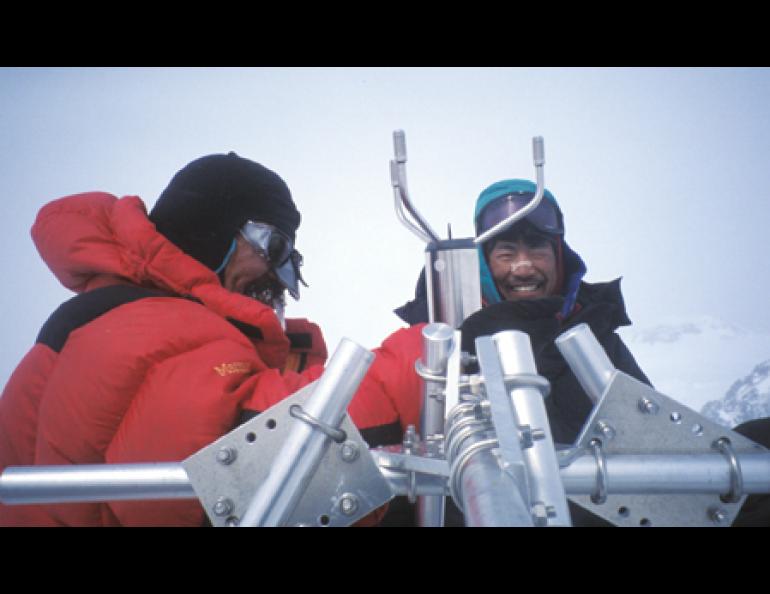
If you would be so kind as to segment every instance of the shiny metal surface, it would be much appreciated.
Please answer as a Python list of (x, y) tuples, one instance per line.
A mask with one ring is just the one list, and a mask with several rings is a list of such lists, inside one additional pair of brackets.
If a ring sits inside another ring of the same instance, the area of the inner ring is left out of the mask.
[(165, 499), (185, 499), (196, 498), (185, 469), (178, 463), (143, 463), (138, 464), (103, 465), (45, 466), (29, 466), (7, 467), (0, 477), (0, 502), (6, 505), (44, 503)]
[[(280, 526), (288, 519), (302, 495), (330, 439), (322, 432), (300, 420), (295, 420), (291, 431), (278, 454), (274, 459), (267, 478), (255, 494), (241, 521), (241, 526)], [(332, 356), (312, 395), (304, 407), (304, 411), (313, 418), (333, 427), (339, 426), (348, 405), (374, 357), (372, 353), (348, 339), (343, 339)]]

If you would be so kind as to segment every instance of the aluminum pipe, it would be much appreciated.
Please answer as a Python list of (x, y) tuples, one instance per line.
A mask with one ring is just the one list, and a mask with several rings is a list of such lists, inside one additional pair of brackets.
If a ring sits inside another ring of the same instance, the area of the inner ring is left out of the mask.
[(130, 500), (194, 499), (196, 495), (185, 471), (179, 463), (142, 463), (142, 464), (55, 466), (29, 466), (7, 467), (0, 477), (0, 502), (6, 505)]
[[(571, 526), (571, 521), (565, 492), (559, 473), (559, 463), (554, 445), (544, 399), (544, 394), (534, 387), (522, 386), (518, 387), (515, 383), (510, 391), (510, 396), (517, 423), (521, 427), (528, 427), (533, 431), (537, 431), (541, 438), (533, 441), (530, 446), (522, 449), (523, 458), (528, 470), (530, 494), (530, 502), (539, 502), (553, 510), (547, 521), (549, 526)], [(498, 349), (502, 370), (506, 378), (536, 376), (537, 372), (529, 336), (520, 331), (503, 331), (494, 335), (493, 339)]]
[[(294, 419), (292, 428), (285, 442), (274, 460), (267, 477), (252, 499), (239, 526), (280, 526), (289, 518), (306, 488), (324, 452), (330, 438), (322, 431), (301, 419)], [(353, 396), (374, 358), (374, 354), (344, 337), (326, 367), (304, 409), (306, 415), (330, 427), (338, 427)]]
[[(423, 354), (421, 360), (421, 368), (433, 376), (446, 376), (447, 362), (452, 349), (454, 330), (450, 325), (440, 323), (426, 325), (422, 330), (423, 346)], [(444, 382), (423, 380), (423, 405), (421, 413), (420, 434), (424, 442), (441, 437), (444, 431), (445, 413)], [(422, 527), (443, 527), (445, 514), (445, 498), (441, 496), (421, 496), (417, 502), (418, 524)]]
[[(676, 493), (725, 494), (731, 490), (731, 468), (722, 454), (659, 454), (647, 455), (625, 454), (605, 455), (607, 494), (672, 494)], [(597, 465), (594, 457), (589, 454), (577, 458), (566, 467), (561, 469), (561, 477), (566, 491), (571, 495), (583, 495), (596, 493), (597, 487)], [(770, 453), (736, 453), (741, 470), (744, 493), (770, 493)]]
[(594, 404), (600, 400), (605, 390), (612, 380), (617, 370), (587, 324), (579, 324), (560, 335), (555, 341), (557, 347), (587, 394)]

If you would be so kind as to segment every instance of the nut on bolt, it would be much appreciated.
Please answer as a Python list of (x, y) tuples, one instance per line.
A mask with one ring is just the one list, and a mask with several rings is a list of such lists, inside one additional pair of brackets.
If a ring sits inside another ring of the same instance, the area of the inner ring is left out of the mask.
[(408, 454), (412, 453), (417, 444), (418, 439), (416, 431), (415, 426), (410, 424), (408, 425), (403, 437), (402, 444), (403, 449), (404, 453)]
[(526, 449), (532, 447), (535, 441), (545, 439), (546, 435), (545, 431), (542, 429), (532, 429), (529, 425), (520, 426), (520, 438), (521, 448)]
[(657, 414), (659, 410), (659, 405), (654, 401), (646, 397), (641, 397), (638, 402), (638, 407), (641, 412), (648, 414)]
[(354, 442), (349, 440), (344, 442), (341, 446), (340, 451), (340, 455), (343, 461), (348, 462), (353, 462), (358, 458), (359, 454), (359, 449), (358, 445)]
[(345, 493), (341, 497), (339, 505), (341, 510), (343, 514), (350, 516), (355, 514), (358, 509), (359, 505), (358, 498), (354, 494), (350, 493)]
[(602, 436), (608, 440), (613, 439), (616, 434), (615, 430), (607, 421), (603, 420), (599, 420), (594, 426), (594, 430), (595, 434)]
[(233, 502), (230, 498), (223, 497), (218, 498), (213, 507), (214, 513), (218, 516), (226, 516), (232, 513), (234, 506)]
[(531, 512), (536, 526), (547, 526), (548, 518), (556, 517), (557, 514), (554, 506), (547, 505), (542, 502), (536, 502), (532, 505)]
[(228, 447), (223, 447), (217, 451), (216, 458), (218, 462), (224, 465), (228, 465), (234, 462), (237, 457), (237, 452), (234, 448)]
[(709, 509), (709, 517), (714, 523), (719, 524), (723, 524), (727, 521), (728, 517), (726, 510), (720, 507), (714, 507)]

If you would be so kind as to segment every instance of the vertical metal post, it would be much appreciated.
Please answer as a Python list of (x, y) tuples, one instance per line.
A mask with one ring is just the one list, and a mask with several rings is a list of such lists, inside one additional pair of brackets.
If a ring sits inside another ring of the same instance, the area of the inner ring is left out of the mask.
[[(323, 432), (300, 419), (295, 419), (293, 427), (280, 451), (274, 460), (267, 477), (252, 499), (239, 526), (280, 526), (286, 521), (296, 506), (313, 474), (330, 438)], [(373, 353), (343, 337), (305, 406), (305, 414), (329, 426), (337, 427), (341, 421), (348, 405), (374, 358)]]
[[(561, 480), (559, 463), (554, 445), (544, 401), (544, 396), (537, 388), (524, 386), (517, 387), (515, 383), (510, 395), (518, 425), (522, 428), (528, 428), (533, 436), (536, 431), (539, 438), (531, 440), (531, 445), (522, 450), (528, 472), (530, 491), (530, 501), (535, 509), (533, 510), (540, 524), (552, 526), (571, 526), (571, 521), (565, 491)], [(503, 331), (494, 335), (493, 339), (497, 346), (504, 376), (535, 376), (537, 372), (529, 336), (523, 332), (513, 331)]]
[[(439, 456), (438, 446), (443, 438), (445, 415), (444, 383), (424, 380), (423, 387), (423, 404), (421, 413), (420, 432), (428, 456)], [(445, 375), (447, 370), (447, 363), (452, 347), (454, 331), (452, 327), (446, 324), (428, 324), (422, 331), (423, 345), (422, 368), (432, 375)], [(444, 525), (445, 496), (420, 496), (417, 503), (418, 519), (420, 527), (439, 527)]]
[(428, 310), (430, 322), (443, 322), (457, 329), (467, 317), (481, 309), (481, 290), (478, 251), (470, 238), (464, 239), (446, 240), (430, 243), (426, 248), (426, 278), (428, 297)]

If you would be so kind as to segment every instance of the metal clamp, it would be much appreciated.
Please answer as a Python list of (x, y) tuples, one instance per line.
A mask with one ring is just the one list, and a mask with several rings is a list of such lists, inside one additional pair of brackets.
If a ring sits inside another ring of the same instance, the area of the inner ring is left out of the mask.
[(549, 381), (545, 378), (537, 374), (519, 373), (521, 374), (509, 375), (505, 375), (504, 378), (505, 384), (508, 389), (525, 388), (533, 388), (538, 390), (545, 399), (550, 393), (551, 386)]
[(608, 481), (606, 459), (602, 447), (602, 442), (597, 439), (592, 439), (589, 444), (593, 451), (597, 466), (596, 480), (597, 482), (597, 492), (591, 495), (591, 501), (595, 504), (604, 504), (607, 498), (607, 487)]
[(321, 431), (337, 443), (343, 443), (347, 438), (346, 432), (321, 421), (305, 412), (300, 405), (295, 404), (289, 407), (289, 414), (293, 417), (303, 421)]
[(471, 445), (461, 452), (456, 459), (452, 460), (449, 475), (450, 473), (449, 481), (450, 493), (458, 508), (463, 511), (462, 499), (460, 493), (459, 483), (464, 469), (470, 458), (475, 454), (482, 450), (496, 448), (500, 445), (496, 438), (487, 438)]
[(447, 381), (446, 375), (440, 374), (431, 373), (418, 358), (415, 362), (415, 370), (418, 375), (423, 379), (427, 381), (445, 384)]
[(721, 500), (726, 503), (734, 503), (740, 500), (743, 495), (743, 477), (739, 462), (729, 439), (725, 437), (721, 437), (713, 443), (713, 447), (720, 451), (726, 458), (730, 466), (730, 491), (725, 495), (720, 496)]
[[(428, 382), (434, 382), (440, 384), (447, 385), (448, 380), (445, 374), (439, 374), (431, 373), (418, 358), (415, 362), (415, 372), (424, 380)], [(462, 375), (458, 384), (457, 383), (458, 388), (467, 388), (471, 386), (471, 379), (466, 375)]]

